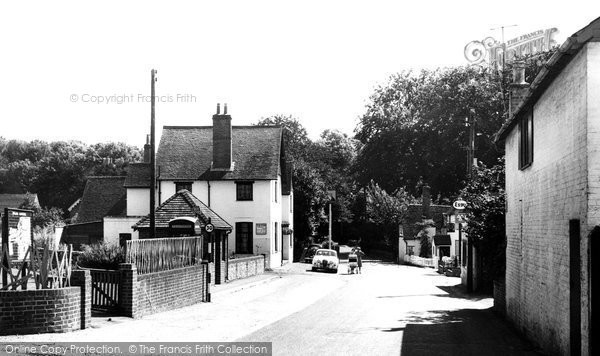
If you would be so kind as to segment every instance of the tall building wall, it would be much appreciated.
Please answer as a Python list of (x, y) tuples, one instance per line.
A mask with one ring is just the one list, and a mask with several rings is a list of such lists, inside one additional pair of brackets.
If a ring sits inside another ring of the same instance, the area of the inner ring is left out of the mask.
[(569, 354), (569, 301), (569, 219), (580, 219), (582, 235), (586, 234), (587, 218), (587, 114), (587, 51), (585, 47), (562, 71), (535, 104), (533, 110), (534, 154), (532, 166), (519, 171), (519, 127), (515, 127), (506, 139), (507, 248), (506, 285), (507, 316), (531, 339), (550, 354)]

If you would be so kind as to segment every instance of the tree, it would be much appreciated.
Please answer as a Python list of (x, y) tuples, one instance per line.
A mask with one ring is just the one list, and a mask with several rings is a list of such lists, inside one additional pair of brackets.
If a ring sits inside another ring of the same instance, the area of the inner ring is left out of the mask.
[(476, 120), (479, 135), (476, 142), (477, 158), (484, 163), (494, 162), (502, 153), (495, 148), (492, 138), (503, 123), (503, 106), (500, 82), (491, 71), (474, 67), (460, 67), (421, 72), (417, 74), (407, 71), (392, 76), (387, 83), (378, 87), (371, 97), (366, 112), (360, 120), (355, 137), (363, 144), (357, 156), (356, 167), (359, 182), (366, 185), (371, 178), (377, 180), (385, 190), (392, 190), (405, 186), (409, 193), (416, 194), (418, 181), (425, 180), (431, 186), (432, 194), (448, 198), (452, 196), (463, 186), (466, 175), (466, 156), (464, 148), (468, 143), (468, 130), (465, 126), (465, 118)]
[(141, 153), (138, 148), (121, 143), (102, 143), (89, 146), (76, 140), (67, 142), (61, 141), (48, 143), (44, 141), (37, 140), (29, 142), (14, 140), (7, 141), (1, 138), (0, 143), (0, 192), (7, 193), (33, 192), (38, 194), (42, 206), (49, 207), (58, 207), (64, 211), (77, 199), (81, 197), (87, 176), (96, 175), (124, 175), (129, 162), (135, 162), (141, 160)]
[(414, 198), (407, 193), (404, 189), (398, 189), (393, 194), (389, 194), (376, 183), (372, 180), (366, 189), (366, 204), (367, 214), (371, 221), (381, 228), (381, 235), (373, 238), (380, 238), (380, 242), (389, 247), (395, 246), (397, 242), (395, 238), (399, 224), (401, 223), (410, 203), (414, 202)]
[(288, 149), (287, 153), (293, 160), (306, 159), (309, 155), (309, 149), (311, 142), (308, 137), (307, 132), (298, 119), (290, 115), (285, 115), (279, 114), (264, 118), (263, 118), (256, 124), (260, 126), (273, 125), (281, 126), (284, 130), (283, 134), (287, 149)]
[(426, 227), (422, 226), (423, 230), (422, 228), (421, 232), (419, 236), (420, 238), (420, 250), (419, 257), (427, 258), (431, 258), (432, 249), (431, 238), (432, 238), (429, 233)]
[(483, 290), (491, 290), (493, 279), (504, 278), (505, 266), (506, 236), (505, 231), (505, 172), (504, 159), (499, 159), (495, 165), (489, 168), (484, 166), (479, 167), (474, 170), (473, 178), (461, 192), (461, 197), (468, 203), (467, 224), (465, 231), (470, 241), (474, 243), (481, 259)]
[(294, 233), (299, 242), (311, 236), (314, 228), (324, 222), (325, 214), (325, 206), (329, 200), (326, 187), (318, 172), (303, 160), (298, 160), (294, 166), (293, 173), (294, 214)]
[(354, 219), (354, 214), (351, 207), (354, 202), (358, 188), (355, 183), (352, 168), (356, 155), (356, 149), (358, 142), (354, 139), (343, 133), (337, 130), (325, 130), (321, 134), (319, 139), (311, 145), (311, 153), (307, 159), (310, 163), (320, 174), (328, 190), (332, 190), (336, 192), (336, 198), (332, 203), (332, 207), (334, 219), (341, 223), (349, 223)]
[(27, 194), (25, 200), (18, 208), (24, 209), (28, 209), (33, 211), (32, 225), (43, 230), (48, 227), (55, 226), (64, 226), (63, 214), (62, 210), (54, 207), (48, 208), (43, 208), (36, 202), (32, 194)]

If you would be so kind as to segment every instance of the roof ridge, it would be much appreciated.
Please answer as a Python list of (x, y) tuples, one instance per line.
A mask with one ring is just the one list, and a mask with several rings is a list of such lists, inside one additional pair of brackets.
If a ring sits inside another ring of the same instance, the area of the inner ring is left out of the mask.
[[(210, 211), (219, 218), (223, 221), (226, 222), (226, 220), (222, 218), (219, 214), (208, 206), (200, 199), (194, 195), (190, 192), (186, 190), (186, 192), (188, 192), (191, 197), (195, 198), (198, 202), (200, 204), (204, 207)], [(208, 221), (208, 219), (203, 212), (201, 212), (203, 216), (207, 218), (207, 223)], [(227, 224), (229, 224), (228, 222)]]
[(85, 177), (88, 179), (92, 178), (96, 179), (100, 178), (105, 179), (113, 178), (112, 179), (122, 178), (126, 178), (126, 175), (122, 175), (124, 176), (89, 176)]
[[(154, 209), (155, 211), (159, 209), (174, 199), (179, 195), (176, 193), (170, 197), (161, 204)], [(138, 221), (135, 225), (137, 225), (148, 219), (149, 219), (150, 214), (151, 213), (147, 214)]]
[(202, 218), (203, 222), (208, 222), (208, 217), (202, 212), (200, 207), (193, 201), (192, 197), (196, 198), (196, 199), (201, 202), (201, 201), (194, 196), (193, 195), (193, 194), (186, 189), (183, 189), (175, 193), (177, 194), (175, 195), (180, 194), (184, 197), (184, 199), (196, 214), (200, 215), (201, 219)]

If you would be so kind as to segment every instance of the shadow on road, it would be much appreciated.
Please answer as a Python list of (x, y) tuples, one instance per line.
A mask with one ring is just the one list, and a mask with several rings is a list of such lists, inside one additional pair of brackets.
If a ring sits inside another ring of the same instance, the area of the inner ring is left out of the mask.
[(409, 316), (408, 320), (399, 320), (407, 324), (402, 328), (393, 328), (381, 331), (385, 332), (398, 331), (403, 331), (401, 352), (401, 356), (428, 355), (541, 355), (535, 347), (515, 333), (509, 324), (492, 312), (491, 309), (464, 309), (453, 311), (433, 311), (426, 313), (420, 313)]
[(447, 293), (448, 293), (447, 297), (467, 299), (474, 301), (478, 301), (484, 299), (493, 297), (492, 295), (480, 293), (468, 293), (464, 285), (460, 283), (452, 286), (435, 286), (438, 288)]

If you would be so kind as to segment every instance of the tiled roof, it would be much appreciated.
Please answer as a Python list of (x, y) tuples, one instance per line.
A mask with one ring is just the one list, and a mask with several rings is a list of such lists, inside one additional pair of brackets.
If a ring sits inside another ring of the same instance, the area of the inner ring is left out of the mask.
[[(25, 202), (28, 194), (26, 193), (22, 194), (0, 194), (0, 213), (4, 213), (3, 212), (5, 208), (19, 208), (19, 206)], [(29, 194), (33, 197), (35, 202), (39, 205), (37, 194)]]
[[(410, 204), (402, 222), (404, 239), (408, 240), (410, 239), (414, 239), (420, 230), (419, 226), (416, 225), (423, 221), (423, 209), (421, 204)], [(444, 213), (448, 213), (451, 209), (451, 206), (445, 205), (430, 205), (430, 214), (436, 228), (442, 228), (444, 221)]]
[(125, 188), (149, 188), (151, 183), (151, 167), (149, 163), (131, 163), (127, 168), (127, 173), (124, 185)]
[(106, 216), (126, 216), (126, 190), (123, 186), (126, 177), (118, 176), (107, 176), (105, 177), (88, 177), (82, 198), (80, 202), (76, 219), (73, 223), (81, 223), (99, 221)]
[(212, 127), (206, 126), (164, 126), (157, 154), (157, 165), (160, 170), (160, 179), (240, 180), (257, 179), (276, 179), (280, 171), (280, 158), (282, 139), (282, 129), (278, 126), (232, 126), (232, 159), (234, 163), (234, 168), (232, 172), (211, 171), (212, 153)]
[[(232, 226), (228, 223), (191, 193), (184, 189), (179, 191), (164, 202), (156, 209), (155, 216), (155, 223), (156, 227), (168, 227), (169, 221), (174, 219), (183, 217), (198, 218), (202, 227), (208, 223), (209, 219), (216, 229), (223, 230), (232, 230)], [(148, 214), (132, 227), (135, 229), (150, 227), (150, 218)]]
[(523, 100), (509, 118), (500, 129), (496, 136), (496, 141), (504, 140), (516, 125), (519, 119), (538, 100), (553, 81), (588, 42), (596, 42), (600, 41), (600, 16), (567, 39), (545, 64), (531, 84)]

